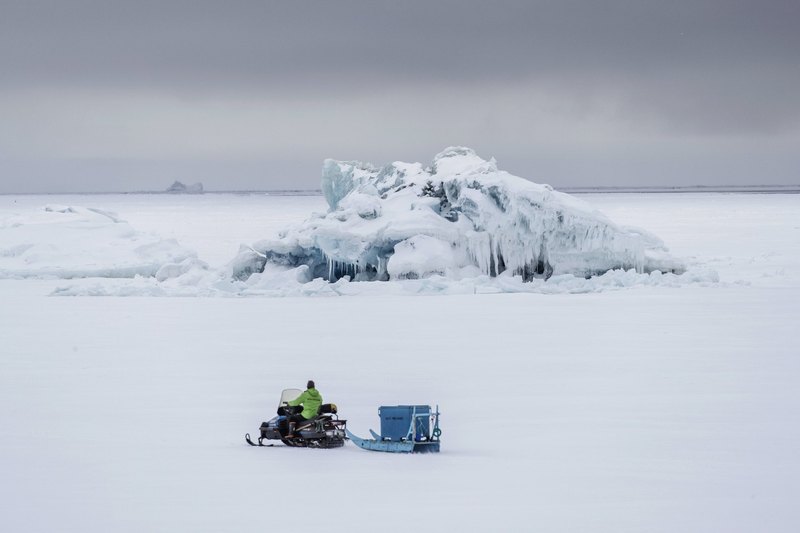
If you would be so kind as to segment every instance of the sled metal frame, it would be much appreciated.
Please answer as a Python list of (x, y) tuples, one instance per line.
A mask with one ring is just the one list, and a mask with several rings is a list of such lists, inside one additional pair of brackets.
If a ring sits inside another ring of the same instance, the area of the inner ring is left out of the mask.
[[(440, 451), (440, 439), (441, 431), (439, 427), (439, 411), (437, 404), (435, 412), (428, 411), (424, 413), (417, 414), (416, 407), (413, 408), (410, 425), (405, 437), (395, 441), (385, 438), (370, 429), (371, 439), (362, 439), (345, 429), (347, 435), (351, 441), (362, 449), (394, 453), (428, 453)], [(429, 435), (417, 435), (417, 421), (421, 418), (434, 418), (434, 427)]]

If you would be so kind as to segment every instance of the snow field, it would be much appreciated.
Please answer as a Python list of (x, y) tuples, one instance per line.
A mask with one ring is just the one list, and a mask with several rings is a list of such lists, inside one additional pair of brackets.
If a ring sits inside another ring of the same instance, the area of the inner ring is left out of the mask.
[[(6, 531), (218, 531), (290, 528), (292, 515), (319, 529), (405, 531), (414, 523), (420, 530), (497, 531), (794, 532), (800, 519), (795, 500), (800, 492), (798, 351), (800, 195), (598, 195), (590, 200), (617, 222), (648, 228), (664, 239), (675, 255), (719, 271), (720, 284), (646, 287), (586, 294), (479, 294), (410, 296), (391, 293), (329, 298), (242, 298), (48, 297), (64, 280), (0, 280), (0, 529)], [(314, 378), (326, 401), (336, 402), (351, 431), (363, 436), (379, 426), (377, 409), (380, 404), (438, 403), (442, 412), (442, 454), (426, 456), (403, 456), (365, 452), (350, 445), (338, 450), (253, 449), (242, 438), (271, 416), (281, 388), (300, 385)], [(154, 231), (197, 251), (199, 260), (228, 257), (229, 240), (248, 242), (256, 225), (260, 235), (304, 215), (319, 198), (205, 197), (124, 197), (82, 198), (0, 197), (4, 210), (11, 199), (30, 204), (95, 205), (112, 209), (139, 231)]]

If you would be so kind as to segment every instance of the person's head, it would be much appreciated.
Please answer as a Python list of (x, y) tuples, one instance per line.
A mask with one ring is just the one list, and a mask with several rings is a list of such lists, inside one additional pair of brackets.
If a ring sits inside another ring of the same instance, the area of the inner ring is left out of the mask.
[(315, 388), (315, 384), (313, 380), (309, 380), (307, 383), (307, 389), (311, 389)]

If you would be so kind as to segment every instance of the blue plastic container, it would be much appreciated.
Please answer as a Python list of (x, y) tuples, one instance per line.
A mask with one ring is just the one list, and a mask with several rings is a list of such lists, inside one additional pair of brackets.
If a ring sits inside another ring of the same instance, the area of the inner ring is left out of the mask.
[(379, 414), (381, 421), (381, 438), (394, 441), (398, 441), (407, 437), (412, 423), (412, 418), (416, 413), (415, 425), (417, 441), (418, 439), (430, 437), (430, 415), (431, 409), (429, 405), (416, 405), (412, 406), (404, 405), (399, 406), (383, 406), (379, 407)]

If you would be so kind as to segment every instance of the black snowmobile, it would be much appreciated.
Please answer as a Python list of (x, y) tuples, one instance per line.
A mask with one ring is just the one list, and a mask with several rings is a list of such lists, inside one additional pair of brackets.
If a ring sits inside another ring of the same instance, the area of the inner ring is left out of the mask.
[(264, 444), (264, 440), (279, 440), (288, 446), (297, 447), (322, 448), (334, 448), (343, 446), (346, 439), (346, 421), (338, 418), (336, 405), (331, 403), (322, 405), (316, 417), (297, 424), (291, 437), (288, 436), (289, 430), (288, 416), (299, 413), (304, 409), (300, 406), (289, 406), (288, 402), (298, 398), (303, 391), (296, 389), (285, 389), (281, 395), (276, 416), (270, 420), (261, 424), (259, 436), (256, 443), (252, 441), (249, 433), (245, 435), (246, 442), (252, 446), (271, 446), (275, 444)]

